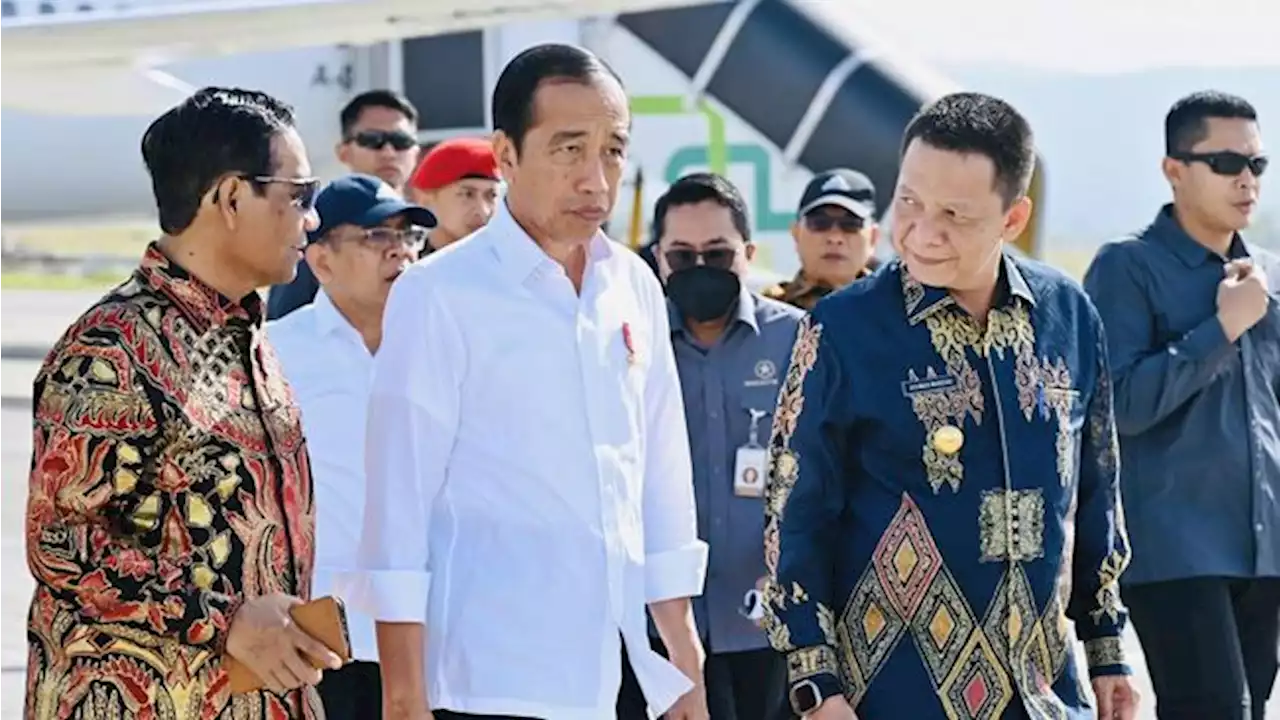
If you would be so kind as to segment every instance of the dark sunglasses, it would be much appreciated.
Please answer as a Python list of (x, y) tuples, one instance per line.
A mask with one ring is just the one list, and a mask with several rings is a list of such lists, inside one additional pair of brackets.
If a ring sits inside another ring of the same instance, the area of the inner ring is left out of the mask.
[(812, 232), (826, 232), (836, 229), (844, 233), (858, 233), (865, 227), (865, 220), (851, 215), (837, 217), (820, 213), (804, 216), (804, 225)]
[(726, 270), (731, 269), (737, 252), (730, 248), (713, 248), (702, 251), (697, 251), (690, 249), (676, 249), (670, 250), (664, 254), (670, 269), (674, 272), (695, 267), (700, 259), (707, 266)]
[(321, 181), (316, 178), (290, 178), (274, 176), (255, 176), (243, 175), (242, 178), (260, 186), (279, 184), (290, 186), (291, 204), (300, 211), (304, 213), (311, 212), (315, 207), (315, 202), (321, 187)]
[(368, 130), (360, 132), (348, 137), (348, 141), (353, 142), (363, 148), (374, 150), (380, 150), (388, 144), (398, 151), (408, 150), (417, 145), (417, 140), (410, 134), (400, 131), (386, 131)]
[(1255, 177), (1261, 177), (1269, 164), (1268, 156), (1260, 155), (1251, 157), (1234, 151), (1219, 151), (1207, 153), (1179, 153), (1169, 154), (1171, 158), (1185, 163), (1202, 162), (1206, 164), (1214, 174), (1225, 176), (1237, 176), (1248, 168)]

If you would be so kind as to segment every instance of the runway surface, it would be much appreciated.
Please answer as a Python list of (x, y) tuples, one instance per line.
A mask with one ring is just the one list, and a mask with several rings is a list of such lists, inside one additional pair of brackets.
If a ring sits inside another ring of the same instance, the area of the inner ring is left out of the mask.
[[(5, 291), (0, 294), (0, 343), (3, 347), (0, 357), (1, 423), (3, 500), (0, 504), (0, 565), (4, 580), (0, 585), (0, 720), (17, 720), (21, 715), (26, 656), (25, 635), (25, 615), (32, 588), (23, 553), (23, 518), (30, 453), (30, 409), (31, 381), (46, 350), (76, 316), (98, 297), (98, 293), (70, 292)], [(1154, 720), (1150, 690), (1137, 639), (1130, 635), (1126, 639), (1127, 650), (1138, 666), (1138, 681), (1144, 699), (1141, 720)], [(1280, 700), (1274, 692), (1268, 717), (1280, 718)], [(1077, 652), (1077, 667), (1084, 667), (1083, 652)]]

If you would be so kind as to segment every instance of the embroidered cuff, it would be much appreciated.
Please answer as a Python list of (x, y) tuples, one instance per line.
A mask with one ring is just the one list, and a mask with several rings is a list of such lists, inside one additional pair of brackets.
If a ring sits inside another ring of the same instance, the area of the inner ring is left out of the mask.
[(1121, 637), (1105, 637), (1086, 641), (1085, 648), (1090, 678), (1113, 675), (1132, 675), (1132, 669), (1125, 660)]
[(708, 544), (701, 540), (696, 540), (685, 547), (647, 555), (645, 562), (645, 578), (646, 602), (653, 603), (678, 598), (701, 596), (703, 590), (709, 553)]
[(359, 612), (369, 616), (375, 621), (390, 622), (426, 623), (430, 573), (415, 571), (355, 571), (335, 574), (334, 587), (337, 595)]
[[(817, 687), (819, 697), (818, 701), (841, 694), (843, 690), (839, 679), (839, 669), (836, 652), (831, 646), (819, 645), (794, 650), (787, 653), (788, 679), (789, 694), (793, 705), (797, 704), (796, 690), (803, 684), (811, 683)], [(813, 711), (813, 708), (792, 707), (798, 715)]]

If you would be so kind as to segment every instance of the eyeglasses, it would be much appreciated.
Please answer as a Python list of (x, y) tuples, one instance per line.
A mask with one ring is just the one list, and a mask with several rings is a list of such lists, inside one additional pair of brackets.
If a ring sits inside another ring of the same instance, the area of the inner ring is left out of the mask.
[(301, 212), (306, 213), (310, 212), (314, 209), (316, 200), (321, 184), (318, 178), (290, 178), (274, 176), (255, 176), (243, 175), (242, 178), (259, 185), (280, 184), (291, 186), (291, 204)]
[(415, 137), (402, 131), (389, 131), (367, 130), (356, 133), (346, 139), (363, 148), (374, 150), (380, 150), (388, 144), (398, 151), (409, 150), (418, 144)]
[(397, 244), (401, 244), (415, 251), (420, 249), (425, 244), (427, 236), (427, 229), (417, 226), (412, 226), (404, 229), (400, 229), (385, 227), (378, 227), (362, 229), (359, 238), (363, 244), (378, 250), (384, 250)]
[(698, 251), (690, 249), (676, 249), (670, 250), (664, 254), (670, 269), (674, 272), (694, 267), (698, 264), (699, 258), (707, 266), (727, 270), (732, 268), (737, 252), (731, 248), (713, 248), (702, 251)]
[(860, 232), (865, 226), (865, 221), (861, 218), (850, 215), (840, 217), (819, 213), (804, 216), (804, 224), (810, 231), (821, 233), (837, 229), (841, 232), (850, 234)]
[(1237, 176), (1248, 168), (1255, 177), (1261, 177), (1269, 165), (1269, 158), (1264, 155), (1250, 156), (1232, 151), (1219, 151), (1207, 153), (1172, 153), (1169, 157), (1186, 163), (1197, 162), (1204, 162), (1214, 174), (1225, 176)]

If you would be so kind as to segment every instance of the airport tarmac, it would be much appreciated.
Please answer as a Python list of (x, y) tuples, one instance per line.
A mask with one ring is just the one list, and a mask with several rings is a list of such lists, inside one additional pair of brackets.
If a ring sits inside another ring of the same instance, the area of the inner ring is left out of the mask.
[[(98, 297), (99, 293), (60, 291), (4, 291), (0, 296), (0, 367), (2, 454), (2, 501), (0, 507), (0, 567), (4, 579), (0, 596), (0, 720), (18, 720), (21, 716), (26, 657), (25, 634), (25, 615), (33, 584), (26, 568), (23, 549), (23, 515), (30, 458), (30, 411), (31, 381), (45, 352), (72, 320)], [(1152, 695), (1138, 643), (1130, 633), (1125, 640), (1127, 652), (1137, 665), (1139, 687), (1144, 699), (1140, 720), (1156, 720), (1151, 701)], [(1274, 693), (1267, 718), (1280, 718), (1280, 693)], [(1077, 666), (1084, 668), (1083, 651), (1077, 647)]]

